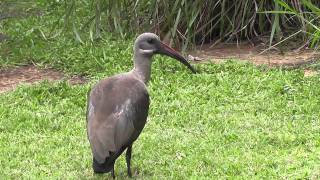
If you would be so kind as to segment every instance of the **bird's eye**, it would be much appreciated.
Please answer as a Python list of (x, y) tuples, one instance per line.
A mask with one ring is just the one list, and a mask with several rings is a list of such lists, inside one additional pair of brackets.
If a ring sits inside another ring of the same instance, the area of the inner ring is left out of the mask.
[(154, 40), (153, 39), (149, 39), (146, 41), (150, 44), (153, 44)]

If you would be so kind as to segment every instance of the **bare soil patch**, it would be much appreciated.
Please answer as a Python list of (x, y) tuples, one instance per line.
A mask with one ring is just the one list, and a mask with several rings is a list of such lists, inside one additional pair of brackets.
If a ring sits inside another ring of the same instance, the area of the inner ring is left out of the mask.
[(228, 59), (237, 59), (251, 62), (258, 65), (265, 64), (271, 66), (293, 66), (305, 64), (312, 63), (320, 59), (320, 51), (310, 50), (306, 49), (300, 50), (294, 50), (283, 52), (279, 50), (270, 50), (262, 53), (266, 47), (258, 46), (253, 46), (247, 42), (242, 44), (220, 44), (216, 46), (211, 48), (209, 45), (205, 45), (190, 53), (191, 57), (188, 59), (194, 60), (200, 62), (219, 62), (224, 61)]
[(319, 72), (314, 70), (308, 69), (304, 69), (304, 77), (309, 77), (314, 76), (319, 74)]
[[(251, 62), (258, 65), (265, 64), (271, 66), (283, 66), (294, 67), (315, 62), (320, 60), (320, 51), (309, 50), (291, 51), (283, 53), (274, 50), (261, 54), (263, 50), (262, 48), (250, 46), (249, 44), (235, 45), (237, 44), (221, 44), (211, 49), (209, 46), (203, 46), (196, 51), (190, 52), (189, 59), (197, 63), (202, 63), (211, 62), (218, 63), (230, 59), (237, 59)], [(0, 93), (11, 90), (20, 84), (33, 84), (43, 80), (55, 81), (60, 80), (68, 80), (70, 84), (82, 84), (88, 82), (85, 78), (77, 76), (71, 77), (67, 77), (61, 72), (51, 69), (40, 69), (33, 65), (25, 66), (3, 70), (0, 69)], [(314, 76), (319, 74), (319, 72), (311, 69), (304, 69), (305, 77)]]
[[(205, 45), (201, 47), (198, 47), (196, 51), (190, 52), (188, 59), (197, 63), (206, 63), (210, 62), (219, 63), (225, 61), (229, 59), (236, 59), (242, 61), (248, 61), (257, 65), (267, 65), (271, 67), (279, 67), (298, 68), (304, 65), (308, 64), (312, 64), (320, 61), (320, 51), (310, 50), (311, 49), (296, 50), (286, 51), (274, 50), (264, 51), (267, 47), (259, 46), (253, 46), (249, 43), (239, 44), (224, 44), (222, 43), (214, 47), (210, 47), (209, 45)], [(314, 70), (304, 68), (304, 76), (307, 77), (314, 76), (319, 74), (319, 72)]]
[(23, 66), (15, 68), (0, 70), (0, 93), (12, 90), (20, 84), (32, 84), (45, 80), (52, 81), (63, 80), (67, 80), (71, 84), (82, 84), (88, 82), (85, 78), (77, 76), (69, 77), (67, 77), (62, 73), (52, 69), (40, 69), (35, 66), (31, 65), (27, 65), (29, 66)]

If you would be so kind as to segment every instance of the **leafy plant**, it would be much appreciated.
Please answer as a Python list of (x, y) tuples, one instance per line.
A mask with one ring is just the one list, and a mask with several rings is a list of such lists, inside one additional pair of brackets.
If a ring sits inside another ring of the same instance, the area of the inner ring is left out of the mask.
[[(320, 36), (319, 38), (320, 30), (320, 13), (319, 4), (317, 7), (317, 2), (313, 2), (310, 0), (302, 0), (301, 3), (298, 1), (293, 1), (292, 5), (284, 1), (280, 0), (275, 0), (277, 7), (275, 11), (270, 11), (265, 13), (272, 13), (277, 17), (282, 14), (282, 15), (286, 15), (290, 18), (295, 18), (299, 20), (300, 24), (300, 30), (296, 31), (304, 33), (307, 40), (307, 44), (308, 44), (312, 47), (317, 47), (320, 41)], [(279, 27), (278, 17), (277, 19), (278, 20), (274, 22), (271, 34), (270, 41), (270, 45), (271, 45), (274, 33), (275, 27)], [(283, 8), (284, 10), (279, 9), (279, 6)], [(298, 33), (293, 34), (297, 36)]]
[[(307, 43), (316, 48), (319, 37), (319, 10), (320, 2), (316, 0), (306, 0), (300, 1), (294, 0), (256, 1), (242, 0), (238, 1), (220, 0), (211, 1), (207, 0), (201, 1), (175, 0), (177, 1), (153, 0), (149, 1), (143, 0), (132, 0), (128, 1), (122, 0), (117, 1), (111, 0), (97, 0), (93, 3), (95, 6), (94, 17), (91, 22), (95, 24), (95, 28), (104, 26), (106, 30), (119, 33), (122, 36), (143, 31), (153, 31), (170, 40), (170, 44), (175, 43), (175, 46), (185, 49), (196, 44), (211, 43), (217, 41), (239, 41), (245, 39), (252, 39), (258, 36), (269, 34), (271, 46), (275, 38), (277, 43), (290, 33), (296, 32), (300, 29), (304, 36)], [(98, 36), (100, 31), (95, 31)]]
[(304, 46), (309, 46), (315, 48), (319, 45), (319, 29), (320, 24), (319, 13), (320, 1), (316, 0), (277, 0), (273, 1), (261, 0), (241, 0), (237, 1), (225, 0), (207, 0), (201, 1), (179, 0), (174, 1), (158, 0), (96, 0), (92, 1), (84, 0), (80, 1), (72, 0), (62, 0), (58, 1), (38, 1), (37, 4), (44, 8), (48, 15), (55, 14), (56, 19), (50, 19), (50, 30), (46, 31), (40, 28), (36, 28), (44, 39), (51, 39), (63, 34), (72, 34), (78, 42), (83, 43), (88, 38), (92, 41), (103, 38), (102, 32), (110, 32), (118, 34), (122, 38), (131, 36), (144, 31), (151, 31), (158, 34), (170, 44), (175, 46), (183, 50), (207, 43), (215, 44), (222, 41), (234, 41), (238, 42), (244, 40), (259, 40), (261, 36), (268, 36), (270, 46), (283, 41), (294, 38), (299, 39), (304, 42)]

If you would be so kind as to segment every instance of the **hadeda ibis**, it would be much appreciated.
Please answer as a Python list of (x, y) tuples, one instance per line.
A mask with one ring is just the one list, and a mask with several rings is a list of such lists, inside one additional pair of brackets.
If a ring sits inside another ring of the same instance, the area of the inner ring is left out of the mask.
[(111, 172), (113, 178), (115, 178), (114, 171), (114, 165), (117, 158), (126, 150), (127, 173), (130, 178), (132, 176), (130, 167), (132, 148), (132, 144), (138, 137), (145, 125), (147, 119), (149, 106), (149, 95), (146, 86), (150, 78), (151, 70), (151, 59), (154, 54), (161, 54), (169, 56), (179, 61), (188, 67), (194, 73), (196, 72), (186, 59), (174, 50), (160, 41), (158, 36), (152, 33), (142, 33), (136, 40), (134, 46), (134, 68), (129, 72), (112, 76), (102, 80), (97, 83), (88, 94), (87, 113), (87, 134), (91, 146), (93, 157), (93, 161), (92, 166), (95, 173), (104, 173)]

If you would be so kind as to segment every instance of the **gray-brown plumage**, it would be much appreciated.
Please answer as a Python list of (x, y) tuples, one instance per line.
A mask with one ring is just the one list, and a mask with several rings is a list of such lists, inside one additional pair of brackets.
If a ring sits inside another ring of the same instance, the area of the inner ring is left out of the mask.
[(93, 155), (93, 169), (95, 173), (106, 173), (111, 171), (113, 177), (115, 177), (114, 172), (114, 164), (116, 159), (127, 149), (126, 153), (127, 171), (129, 177), (131, 177), (131, 172), (130, 165), (132, 149), (132, 144), (138, 137), (145, 125), (147, 118), (149, 106), (149, 96), (146, 85), (150, 78), (151, 70), (151, 59), (154, 54), (164, 54), (176, 59), (186, 65), (191, 71), (195, 73), (195, 71), (185, 59), (171, 48), (162, 43), (156, 35), (151, 33), (144, 33), (137, 38), (134, 45), (134, 68), (129, 72), (113, 76), (102, 80), (97, 83), (88, 94), (87, 113), (87, 132)]

